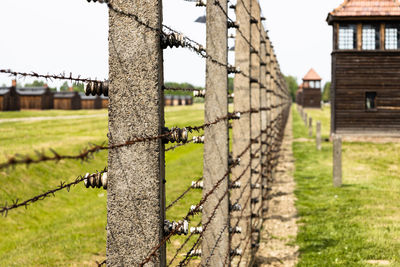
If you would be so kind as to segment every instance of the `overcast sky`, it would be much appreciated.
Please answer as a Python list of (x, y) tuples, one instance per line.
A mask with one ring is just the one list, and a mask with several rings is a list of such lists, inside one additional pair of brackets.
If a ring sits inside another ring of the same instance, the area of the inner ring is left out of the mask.
[[(108, 11), (105, 5), (89, 3), (85, 0), (0, 0), (0, 69), (8, 68), (18, 71), (34, 71), (40, 73), (58, 74), (63, 72), (81, 76), (101, 79), (108, 78)], [(282, 71), (286, 75), (294, 75), (300, 80), (312, 66), (322, 77), (324, 82), (330, 80), (331, 63), (330, 56), (332, 45), (332, 29), (327, 24), (325, 20), (329, 12), (341, 4), (344, 0), (261, 0), (262, 12), (267, 19), (266, 24), (271, 39), (274, 45)], [(185, 49), (167, 49), (165, 53), (165, 81), (188, 82), (197, 85), (204, 85), (205, 73), (205, 62), (197, 55)], [(205, 25), (192, 22), (198, 17), (205, 14), (205, 8), (197, 7), (192, 3), (181, 0), (164, 0), (164, 24), (172, 27), (199, 42), (205, 44)], [(11, 77), (0, 74), (0, 85), (4, 83), (10, 85)], [(59, 86), (62, 82), (48, 82), (52, 86)], [(22, 83), (31, 82), (31, 78), (18, 81)], [(229, 59), (234, 63), (232, 54)], [(231, 10), (230, 17), (235, 18)]]

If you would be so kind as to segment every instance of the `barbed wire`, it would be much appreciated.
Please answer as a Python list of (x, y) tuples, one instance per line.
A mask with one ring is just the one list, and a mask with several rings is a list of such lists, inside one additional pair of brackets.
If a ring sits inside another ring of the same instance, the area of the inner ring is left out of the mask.
[[(215, 243), (211, 250), (210, 254), (207, 258), (205, 264), (205, 266), (207, 266), (209, 265), (209, 261), (214, 254), (214, 252), (218, 245), (225, 231), (228, 227), (230, 225), (226, 224), (225, 225), (221, 230)], [(229, 249), (228, 251), (228, 255), (230, 253)]]
[[(10, 157), (4, 162), (0, 164), (0, 169), (4, 169), (13, 166), (26, 164), (27, 166), (34, 164), (50, 161), (56, 161), (56, 162), (67, 159), (84, 161), (90, 158), (95, 153), (105, 150), (109, 150), (133, 145), (139, 143), (148, 142), (166, 138), (172, 135), (175, 131), (171, 131), (158, 135), (154, 136), (134, 137), (123, 143), (112, 145), (104, 145), (105, 141), (100, 145), (92, 144), (88, 147), (83, 149), (81, 152), (76, 155), (62, 155), (53, 149), (48, 150), (54, 155), (50, 156), (46, 155), (45, 152), (41, 152), (35, 151), (34, 153), (38, 156), (34, 158), (28, 154), (24, 155), (16, 154)], [(271, 110), (271, 108), (267, 107), (268, 108), (252, 109), (245, 111), (229, 113), (228, 115), (220, 117), (213, 121), (197, 126), (186, 126), (185, 129), (190, 132), (198, 132), (226, 120), (239, 120), (241, 114), (257, 113), (264, 111)], [(280, 107), (282, 105), (272, 106), (272, 109)], [(168, 151), (174, 149), (171, 148), (166, 150)]]
[[(180, 195), (166, 207), (166, 211), (168, 210), (178, 202), (194, 188), (191, 186), (189, 187)], [(197, 179), (196, 178), (195, 182), (199, 182), (204, 178), (202, 177), (201, 177)]]
[(194, 142), (192, 141), (194, 140), (190, 140), (184, 143), (181, 143), (174, 146), (170, 147), (166, 149), (165, 148), (165, 152), (172, 151), (179, 147), (187, 145)]
[(42, 78), (46, 80), (66, 80), (84, 83), (94, 82), (95, 83), (103, 83), (104, 81), (88, 78), (83, 78), (82, 79), (80, 75), (75, 77), (74, 77), (72, 73), (69, 74), (69, 76), (64, 73), (58, 74), (59, 75), (53, 74), (40, 74), (36, 72), (22, 72), (14, 71), (10, 69), (0, 69), (0, 73), (7, 74), (17, 77), (29, 77)]
[[(179, 253), (186, 245), (195, 234), (195, 232), (191, 232), (190, 234), (181, 245), (176, 251), (174, 255), (170, 261), (167, 266), (169, 266), (174, 262), (177, 257)], [(199, 227), (201, 224), (201, 220), (197, 225), (196, 227)]]
[(22, 202), (19, 202), (19, 199), (13, 200), (11, 205), (8, 205), (7, 202), (3, 205), (5, 206), (0, 207), (0, 214), (6, 216), (7, 216), (9, 211), (20, 207), (25, 207), (26, 209), (29, 205), (38, 201), (46, 199), (46, 198), (51, 196), (55, 196), (55, 193), (64, 189), (68, 189), (66, 190), (69, 191), (71, 187), (91, 178), (93, 178), (106, 172), (107, 172), (107, 166), (104, 170), (99, 172), (97, 171), (93, 174), (85, 177), (81, 175), (77, 177), (74, 181), (69, 183), (63, 182), (61, 182), (59, 186), (57, 188), (49, 190), (45, 192), (30, 198)]
[[(215, 185), (211, 188), (209, 192), (203, 196), (199, 203), (191, 210), (186, 215), (176, 229), (177, 229), (182, 225), (183, 221), (189, 221), (191, 216), (198, 212), (199, 212), (200, 208), (216, 190), (224, 180), (230, 174), (232, 169), (236, 167), (239, 163), (237, 159), (241, 158), (250, 148), (252, 144), (249, 144), (237, 157), (234, 164), (230, 165), (227, 171), (223, 177), (217, 181)], [(151, 261), (151, 260), (156, 254), (159, 248), (167, 242), (173, 234), (177, 231), (175, 230), (168, 235), (155, 247), (153, 249), (148, 256), (144, 259), (140, 265), (141, 266)], [(222, 200), (230, 190), (226, 190), (224, 194), (218, 203), (219, 203), (211, 214), (210, 219), (204, 226), (203, 224), (203, 230), (202, 235), (206, 229), (208, 224), (211, 220), (215, 214), (216, 210), (220, 204)], [(234, 181), (238, 181), (241, 177)], [(260, 135), (256, 138), (260, 138), (261, 134)], [(243, 176), (244, 174), (246, 172), (243, 172)]]

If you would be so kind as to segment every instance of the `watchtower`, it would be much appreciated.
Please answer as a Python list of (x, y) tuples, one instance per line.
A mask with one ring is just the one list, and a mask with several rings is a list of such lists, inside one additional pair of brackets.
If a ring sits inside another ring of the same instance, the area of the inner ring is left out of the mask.
[(333, 27), (332, 77), (331, 98), (331, 133), (369, 135), (400, 135), (400, 129), (400, 4), (398, 0), (346, 0), (343, 4), (329, 14), (326, 22)]

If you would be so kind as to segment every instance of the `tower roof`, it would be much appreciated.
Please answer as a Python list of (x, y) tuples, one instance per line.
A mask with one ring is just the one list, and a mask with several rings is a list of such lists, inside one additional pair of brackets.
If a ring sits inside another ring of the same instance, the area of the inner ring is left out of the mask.
[(306, 81), (318, 80), (322, 80), (322, 79), (313, 68), (311, 68), (308, 73), (304, 76), (303, 80)]
[(328, 21), (330, 21), (332, 17), (337, 17), (341, 18), (346, 17), (377, 17), (400, 16), (400, 4), (399, 0), (345, 0), (341, 5), (330, 13), (329, 12)]

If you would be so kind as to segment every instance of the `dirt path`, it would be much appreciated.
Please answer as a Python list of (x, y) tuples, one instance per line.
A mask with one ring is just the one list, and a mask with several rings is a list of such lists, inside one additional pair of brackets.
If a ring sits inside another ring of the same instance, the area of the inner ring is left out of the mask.
[(296, 223), (297, 217), (297, 212), (295, 206), (296, 199), (294, 194), (295, 184), (293, 176), (294, 168), (294, 160), (292, 150), (292, 119), (290, 116), (285, 132), (281, 155), (275, 180), (271, 185), (272, 189), (268, 202), (269, 211), (265, 218), (261, 235), (261, 242), (260, 247), (256, 255), (255, 266), (295, 266), (298, 259), (298, 246), (291, 245), (296, 237), (298, 228)]
[(0, 119), (0, 123), (15, 122), (30, 122), (47, 120), (51, 120), (78, 119), (91, 118), (100, 117), (104, 117), (108, 115), (106, 114), (94, 114), (92, 115), (73, 115), (61, 116), (41, 117), (30, 117), (20, 118), (4, 119)]

